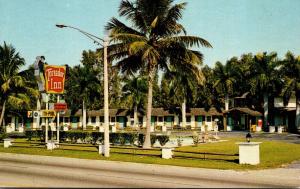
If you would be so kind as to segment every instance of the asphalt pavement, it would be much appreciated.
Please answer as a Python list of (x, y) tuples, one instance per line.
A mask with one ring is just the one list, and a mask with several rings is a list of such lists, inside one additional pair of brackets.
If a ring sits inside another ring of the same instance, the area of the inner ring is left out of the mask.
[(160, 165), (120, 162), (100, 160), (91, 160), (71, 158), (43, 156), (3, 153), (0, 153), (0, 186), (5, 187), (87, 187), (91, 188), (110, 187), (130, 187), (171, 188), (197, 188), (202, 187), (225, 188), (240, 187), (253, 188), (269, 187), (274, 188), (291, 187), (295, 188), (300, 186), (300, 169), (299, 162), (287, 167), (283, 168), (249, 171), (220, 170)]

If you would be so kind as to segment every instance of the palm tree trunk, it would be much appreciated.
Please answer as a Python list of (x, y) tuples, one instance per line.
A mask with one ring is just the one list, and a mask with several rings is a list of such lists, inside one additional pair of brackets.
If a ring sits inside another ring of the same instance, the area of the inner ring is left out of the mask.
[(229, 110), (229, 96), (227, 93), (225, 96), (225, 111)]
[(134, 122), (133, 126), (136, 127), (137, 125), (137, 107), (135, 104), (134, 109)]
[(2, 123), (4, 119), (5, 109), (6, 105), (6, 101), (4, 101), (2, 108), (2, 110), (0, 118), (0, 126), (3, 126)]
[(263, 95), (264, 103), (263, 108), (264, 106), (264, 124), (266, 128), (268, 125), (268, 94), (266, 91)]
[(143, 148), (151, 148), (151, 120), (152, 102), (153, 83), (154, 73), (155, 73), (153, 68), (149, 70), (148, 87), (147, 107), (146, 124), (146, 131), (145, 140), (143, 146)]
[(182, 127), (185, 128), (186, 128), (186, 100), (184, 97), (184, 100), (182, 104)]
[(83, 99), (83, 116), (82, 125), (84, 131), (86, 128), (86, 113), (85, 102)]
[(296, 115), (295, 124), (296, 128), (298, 131), (299, 133), (300, 131), (300, 93), (299, 91), (297, 95), (296, 93)]

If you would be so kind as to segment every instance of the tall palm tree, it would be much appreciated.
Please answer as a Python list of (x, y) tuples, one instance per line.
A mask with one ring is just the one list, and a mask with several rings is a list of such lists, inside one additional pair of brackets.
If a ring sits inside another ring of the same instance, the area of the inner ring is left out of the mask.
[(77, 110), (78, 108), (82, 107), (83, 113), (83, 121), (82, 125), (85, 130), (86, 124), (86, 109), (88, 108), (92, 108), (99, 107), (101, 106), (99, 98), (100, 94), (100, 86), (100, 82), (97, 77), (98, 73), (96, 69), (95, 71), (92, 66), (88, 65), (81, 66), (79, 65), (71, 69), (70, 70), (70, 76), (66, 81), (66, 92), (65, 99), (68, 104), (70, 104), (70, 108), (73, 110)]
[(251, 78), (249, 84), (250, 82), (251, 88), (251, 93), (257, 95), (262, 94), (263, 98), (264, 120), (264, 125), (267, 126), (269, 122), (269, 116), (268, 114), (269, 110), (269, 106), (268, 102), (269, 100), (269, 96), (273, 93), (277, 91), (277, 89), (276, 89), (279, 84), (279, 79), (276, 68), (278, 66), (277, 53), (273, 52), (268, 54), (266, 52), (262, 53), (258, 53), (258, 54), (254, 56), (254, 59), (253, 63), (250, 67), (251, 71)]
[(148, 89), (147, 108), (147, 125), (145, 141), (142, 148), (151, 148), (150, 137), (150, 133), (152, 101), (153, 81), (155, 73), (160, 69), (166, 71), (170, 65), (179, 65), (189, 67), (198, 64), (202, 62), (202, 54), (198, 51), (188, 49), (193, 46), (198, 46), (211, 47), (210, 43), (200, 37), (192, 36), (187, 36), (184, 27), (177, 21), (182, 18), (182, 13), (187, 3), (173, 4), (173, 0), (136, 0), (134, 1), (122, 0), (119, 9), (119, 15), (124, 17), (132, 23), (132, 27), (127, 26), (116, 18), (112, 18), (110, 22), (107, 24), (106, 28), (110, 33), (111, 40), (114, 44), (110, 45), (108, 51), (111, 60), (120, 60), (117, 64), (123, 73), (134, 73), (139, 71), (147, 74)]
[(216, 89), (218, 93), (224, 94), (225, 98), (225, 110), (228, 110), (229, 108), (229, 96), (231, 96), (232, 95), (234, 91), (234, 87), (236, 84), (238, 80), (240, 73), (240, 69), (239, 71), (238, 67), (231, 63), (233, 61), (237, 61), (234, 59), (232, 59), (226, 63), (226, 65), (221, 64), (223, 63), (217, 62), (214, 69), (214, 75), (215, 81), (213, 87)]
[(177, 68), (177, 70), (170, 70), (165, 74), (165, 78), (169, 81), (170, 91), (169, 97), (170, 96), (171, 97), (175, 96), (176, 99), (181, 103), (182, 121), (182, 127), (185, 128), (186, 126), (186, 103), (191, 104), (195, 95), (196, 91), (196, 87), (201, 84), (202, 85), (204, 81), (204, 77), (201, 71), (196, 67), (192, 69), (194, 70), (198, 70), (198, 77), (194, 75), (194, 72), (189, 72), (189, 70), (185, 70), (184, 71), (185, 67), (181, 68)]
[(130, 78), (124, 78), (124, 81), (125, 83), (122, 89), (123, 95), (123, 99), (127, 99), (127, 100), (131, 101), (131, 104), (134, 111), (134, 124), (132, 125), (136, 126), (137, 122), (137, 112), (138, 108), (141, 108), (143, 104), (147, 91), (147, 85), (146, 80), (140, 77), (134, 77)]
[(17, 53), (15, 49), (12, 45), (8, 45), (4, 42), (3, 46), (0, 45), (0, 87), (1, 85), (0, 91), (1, 93), (0, 102), (2, 106), (2, 111), (0, 117), (0, 125), (2, 125), (5, 113), (6, 108), (7, 104), (15, 108), (27, 106), (30, 104), (31, 100), (30, 96), (34, 97), (38, 97), (38, 92), (30, 86), (26, 80), (19, 71), (21, 67), (25, 65), (25, 60)]
[(282, 92), (285, 100), (287, 102), (293, 93), (295, 93), (296, 99), (296, 116), (295, 123), (296, 129), (300, 130), (300, 56), (296, 57), (290, 52), (286, 52), (285, 58), (282, 62), (281, 73), (282, 71), (284, 83)]

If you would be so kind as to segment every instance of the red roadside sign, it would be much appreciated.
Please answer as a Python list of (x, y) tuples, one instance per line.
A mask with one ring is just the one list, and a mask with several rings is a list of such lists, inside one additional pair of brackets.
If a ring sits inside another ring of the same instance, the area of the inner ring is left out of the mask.
[(62, 111), (67, 109), (67, 104), (65, 103), (55, 103), (54, 106), (54, 110), (57, 111)]
[(46, 91), (47, 93), (58, 94), (63, 94), (64, 92), (64, 85), (65, 79), (66, 67), (65, 66), (61, 66), (45, 65), (44, 71), (45, 75)]

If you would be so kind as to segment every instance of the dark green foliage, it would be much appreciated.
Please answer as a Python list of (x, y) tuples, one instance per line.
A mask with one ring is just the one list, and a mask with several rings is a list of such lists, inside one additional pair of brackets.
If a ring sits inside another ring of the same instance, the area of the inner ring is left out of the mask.
[(101, 144), (102, 144), (104, 140), (104, 133), (100, 132), (93, 132), (91, 133), (92, 141), (91, 139), (92, 144), (94, 144), (95, 145), (98, 140)]
[(169, 141), (169, 136), (165, 135), (159, 135), (158, 137), (157, 135), (157, 139), (162, 147), (163, 146)]
[(26, 138), (25, 133), (15, 132), (11, 132), (13, 133), (8, 133), (7, 136), (9, 138)]
[(7, 138), (7, 134), (5, 132), (3, 127), (0, 127), (0, 141), (4, 139), (5, 138)]
[(145, 139), (145, 135), (140, 133), (139, 135), (138, 133), (138, 145), (141, 146), (143, 145)]
[(34, 133), (36, 133), (36, 131), (30, 130), (26, 130), (25, 133), (25, 135), (28, 141), (31, 141), (33, 137)]
[(156, 135), (151, 135), (150, 142), (151, 140), (151, 146), (153, 146), (157, 139)]

